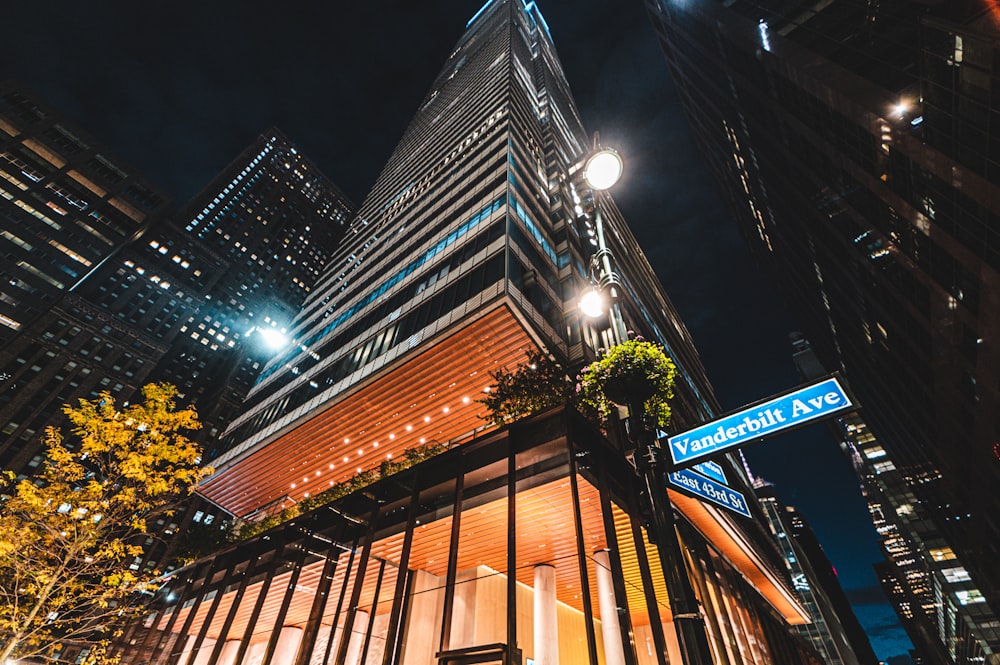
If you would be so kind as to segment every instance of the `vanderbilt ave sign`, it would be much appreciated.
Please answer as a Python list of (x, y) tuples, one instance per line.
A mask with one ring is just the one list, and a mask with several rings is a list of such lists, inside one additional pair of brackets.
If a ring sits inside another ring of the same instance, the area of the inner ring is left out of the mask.
[(827, 418), (857, 408), (835, 375), (834, 375), (810, 385), (804, 386), (765, 400), (689, 430), (669, 437), (667, 443), (674, 469), (687, 468), (719, 453), (788, 431), (821, 419)]

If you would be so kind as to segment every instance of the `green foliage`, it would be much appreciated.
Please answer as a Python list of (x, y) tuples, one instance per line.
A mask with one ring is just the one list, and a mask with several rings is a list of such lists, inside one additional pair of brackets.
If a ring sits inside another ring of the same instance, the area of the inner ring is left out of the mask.
[(603, 421), (610, 416), (613, 404), (618, 403), (627, 406), (623, 391), (643, 396), (645, 412), (661, 427), (668, 425), (672, 413), (668, 402), (673, 396), (676, 367), (661, 345), (645, 341), (640, 337), (628, 340), (609, 349), (600, 358), (583, 369), (578, 377), (577, 393), (580, 405), (585, 411), (590, 411)]
[(7, 498), (0, 506), (0, 663), (13, 659), (50, 660), (61, 650), (61, 642), (86, 642), (91, 648), (90, 663), (112, 662), (104, 649), (118, 624), (139, 610), (134, 600), (152, 586), (155, 572), (130, 569), (131, 562), (142, 555), (147, 521), (167, 512), (212, 470), (200, 467), (201, 450), (182, 433), (200, 427), (194, 409), (176, 410), (174, 386), (152, 384), (143, 388), (144, 402), (118, 410), (110, 394), (63, 409), (72, 426), (71, 445), (65, 443), (60, 429), (48, 428), (45, 437), (46, 454), (37, 476), (6, 487)]
[(245, 540), (299, 516), (373, 484), (378, 481), (413, 466), (446, 450), (448, 446), (438, 443), (433, 443), (406, 450), (399, 459), (383, 461), (378, 467), (360, 472), (344, 482), (337, 484), (318, 494), (309, 497), (280, 511), (255, 522), (245, 522), (235, 527), (230, 540), (234, 542)]
[(539, 351), (529, 351), (527, 355), (528, 362), (517, 366), (513, 371), (498, 371), (490, 374), (495, 383), (490, 386), (488, 394), (476, 401), (485, 406), (488, 412), (486, 419), (493, 425), (502, 426), (525, 416), (553, 406), (571, 403), (574, 397), (572, 383), (565, 369), (553, 359)]

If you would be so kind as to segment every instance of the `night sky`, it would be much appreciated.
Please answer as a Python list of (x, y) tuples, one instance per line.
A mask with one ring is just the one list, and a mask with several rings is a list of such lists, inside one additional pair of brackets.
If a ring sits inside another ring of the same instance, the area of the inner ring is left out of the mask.
[[(269, 126), (280, 129), (359, 205), (470, 18), (480, 8), (480, 0), (333, 2), (187, 1), (156, 3), (31, 0), (6, 4), (4, 40), (0, 42), (0, 77), (18, 80), (182, 205)], [(626, 161), (626, 174), (612, 192), (695, 340), (723, 408), (728, 410), (798, 385), (787, 334), (796, 328), (752, 263), (735, 223), (723, 208), (690, 137), (685, 118), (640, 0), (539, 0), (588, 130), (600, 132), (603, 144), (616, 146)], [(814, 426), (745, 450), (753, 471), (776, 485), (780, 497), (805, 513), (834, 564), (880, 659), (904, 653), (911, 647), (879, 588), (870, 564), (881, 558), (868, 513), (849, 464), (822, 426)]]

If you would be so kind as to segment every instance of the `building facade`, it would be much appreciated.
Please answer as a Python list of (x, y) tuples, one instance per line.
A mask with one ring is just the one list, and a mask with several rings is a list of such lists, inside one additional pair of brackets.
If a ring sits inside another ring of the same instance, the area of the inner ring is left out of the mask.
[(0, 82), (0, 195), (3, 199), (0, 209), (0, 247), (3, 253), (0, 299), (0, 344), (6, 344), (77, 286), (123, 244), (167, 211), (168, 200), (137, 175), (105, 155), (95, 143), (64, 123), (30, 95), (10, 82)]
[(130, 241), (164, 218), (170, 202), (142, 179), (13, 83), (0, 83), (0, 245), (2, 249), (0, 303), (0, 468), (30, 472), (44, 430), (63, 403), (107, 389), (127, 396), (137, 389), (142, 376), (161, 358), (166, 348), (162, 337), (111, 315), (79, 295), (80, 288), (103, 270)]
[(926, 598), (941, 662), (978, 663), (1000, 659), (1000, 567), (1000, 522), (997, 518), (1000, 461), (997, 457), (1000, 351), (995, 338), (1000, 325), (1000, 215), (995, 132), (997, 25), (993, 9), (976, 2), (683, 2), (648, 0), (646, 4), (704, 156), (760, 264), (769, 271), (827, 371), (842, 370), (864, 407), (865, 439), (857, 448), (871, 476), (899, 479), (885, 483), (885, 515), (902, 525), (899, 535), (916, 556), (904, 565), (923, 571), (912, 575), (912, 598)]
[[(127, 629), (116, 649), (125, 662), (176, 663), (570, 663), (681, 663), (682, 659), (663, 570), (688, 569), (715, 663), (821, 663), (818, 654), (789, 627), (808, 621), (757, 507), (753, 521), (671, 491), (683, 560), (662, 564), (647, 531), (646, 499), (614, 426), (604, 433), (567, 407), (555, 407), (498, 430), (485, 426), (480, 396), (495, 382), (494, 373), (523, 363), (528, 352), (542, 352), (575, 369), (608, 345), (608, 321), (584, 322), (575, 305), (591, 282), (592, 245), (588, 217), (600, 205), (608, 246), (618, 261), (622, 315), (633, 329), (664, 344), (680, 369), (673, 408), (676, 427), (702, 422), (719, 410), (691, 340), (612, 200), (580, 188), (576, 166), (590, 149), (544, 19), (533, 1), (491, 0), (473, 17), (348, 230), (346, 238), (287, 333), (292, 343), (266, 366), (212, 462), (217, 471), (198, 491), (248, 524), (284, 517), (284, 523), (185, 568), (167, 579), (145, 619)], [(733, 486), (751, 494), (744, 467), (728, 458), (719, 461)]]
[[(203, 427), (195, 436), (203, 443), (213, 440), (228, 423), (274, 349), (262, 341), (261, 330), (278, 332), (298, 310), (342, 235), (354, 205), (278, 132), (273, 130), (250, 146), (179, 213), (170, 213), (167, 200), (94, 147), (95, 143), (11, 83), (5, 85), (2, 129), (5, 133), (4, 201), (0, 202), (5, 246), (5, 295), (12, 323), (0, 353), (0, 423), (0, 467), (28, 475), (41, 461), (40, 439), (46, 426), (59, 424), (61, 406), (106, 390), (121, 400), (133, 399), (145, 383), (164, 380), (179, 387), (182, 399), (197, 406)], [(55, 280), (57, 272), (76, 279)]]
[(768, 524), (777, 541), (795, 588), (811, 617), (811, 621), (797, 628), (814, 646), (828, 665), (878, 665), (878, 660), (838, 582), (833, 568), (804, 517), (793, 507), (784, 505), (778, 498), (771, 485), (758, 478), (754, 482), (758, 500), (767, 518)]

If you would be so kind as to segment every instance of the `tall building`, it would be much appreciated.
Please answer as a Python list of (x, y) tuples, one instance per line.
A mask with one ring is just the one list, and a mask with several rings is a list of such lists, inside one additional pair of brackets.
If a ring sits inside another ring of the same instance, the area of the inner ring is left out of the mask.
[(0, 82), (0, 218), (0, 331), (0, 344), (6, 344), (69, 293), (129, 239), (163, 215), (167, 208), (168, 200), (148, 185), (142, 178), (119, 164), (76, 129), (72, 129), (44, 108), (37, 100), (7, 80)]
[(156, 363), (165, 350), (163, 340), (143, 329), (115, 319), (79, 295), (80, 288), (109, 265), (128, 242), (162, 220), (168, 209), (168, 199), (45, 106), (11, 81), (0, 83), (0, 246), (2, 252), (0, 294), (0, 468), (29, 472), (38, 462), (39, 439), (62, 403), (106, 389), (129, 395), (139, 387), (138, 378)]
[(870, 438), (861, 448), (874, 474), (897, 473), (901, 482), (885, 496), (890, 509), (908, 525), (902, 534), (918, 557), (933, 601), (934, 631), (947, 663), (999, 662), (1000, 654), (1000, 521), (1000, 460), (995, 453), (1000, 434), (1000, 344), (1000, 204), (998, 139), (989, 120), (997, 117), (997, 22), (993, 5), (977, 2), (777, 2), (647, 0), (646, 4), (704, 156), (760, 264), (770, 272), (826, 370), (842, 370), (861, 401)]
[(169, 238), (146, 238), (147, 253), (155, 252), (177, 263), (176, 241), (214, 254), (224, 265), (203, 288), (202, 303), (178, 328), (178, 337), (156, 372), (159, 379), (186, 386), (187, 398), (198, 404), (209, 446), (235, 416), (260, 371), (284, 341), (284, 333), (310, 293), (341, 240), (356, 206), (277, 130), (271, 129), (246, 149), (176, 215), (183, 230)]
[(806, 520), (798, 510), (781, 502), (769, 483), (758, 478), (754, 482), (758, 500), (767, 519), (768, 525), (775, 537), (796, 591), (800, 596), (812, 619), (809, 623), (797, 627), (798, 631), (811, 641), (827, 665), (878, 665), (878, 660), (840, 585), (832, 566)]
[(0, 359), (0, 467), (28, 475), (41, 461), (41, 437), (46, 426), (61, 424), (60, 406), (107, 390), (123, 402), (135, 397), (146, 382), (166, 381), (177, 385), (184, 400), (197, 406), (204, 426), (196, 437), (211, 442), (233, 416), (266, 360), (274, 353), (261, 332), (280, 333), (300, 307), (343, 234), (354, 205), (278, 132), (272, 129), (241, 154), (180, 213), (170, 213), (167, 199), (111, 158), (90, 139), (11, 82), (0, 88), (0, 129), (3, 136), (0, 193), (0, 244), (9, 260), (3, 262), (2, 316)]
[[(532, 1), (491, 0), (473, 17), (349, 228), (346, 239), (288, 332), (292, 344), (267, 365), (223, 440), (201, 494), (247, 522), (284, 523), (173, 573), (142, 622), (127, 628), (117, 648), (125, 662), (176, 663), (296, 662), (381, 663), (680, 663), (681, 657), (657, 548), (651, 545), (637, 477), (621, 447), (568, 407), (555, 407), (496, 430), (485, 426), (479, 397), (495, 380), (490, 374), (525, 361), (526, 352), (545, 352), (571, 368), (584, 364), (608, 343), (607, 322), (584, 323), (575, 305), (590, 282), (591, 245), (585, 216), (594, 210), (576, 180), (576, 164), (591, 150), (541, 13)], [(821, 663), (818, 654), (788, 626), (807, 621), (757, 507), (751, 520), (672, 491), (683, 559), (697, 593), (715, 663)], [(674, 412), (678, 428), (704, 421), (718, 409), (693, 344), (613, 202), (601, 196), (608, 246), (619, 262), (623, 316), (635, 330), (664, 343), (680, 368)], [(731, 485), (752, 497), (746, 470), (728, 458), (719, 460)]]

